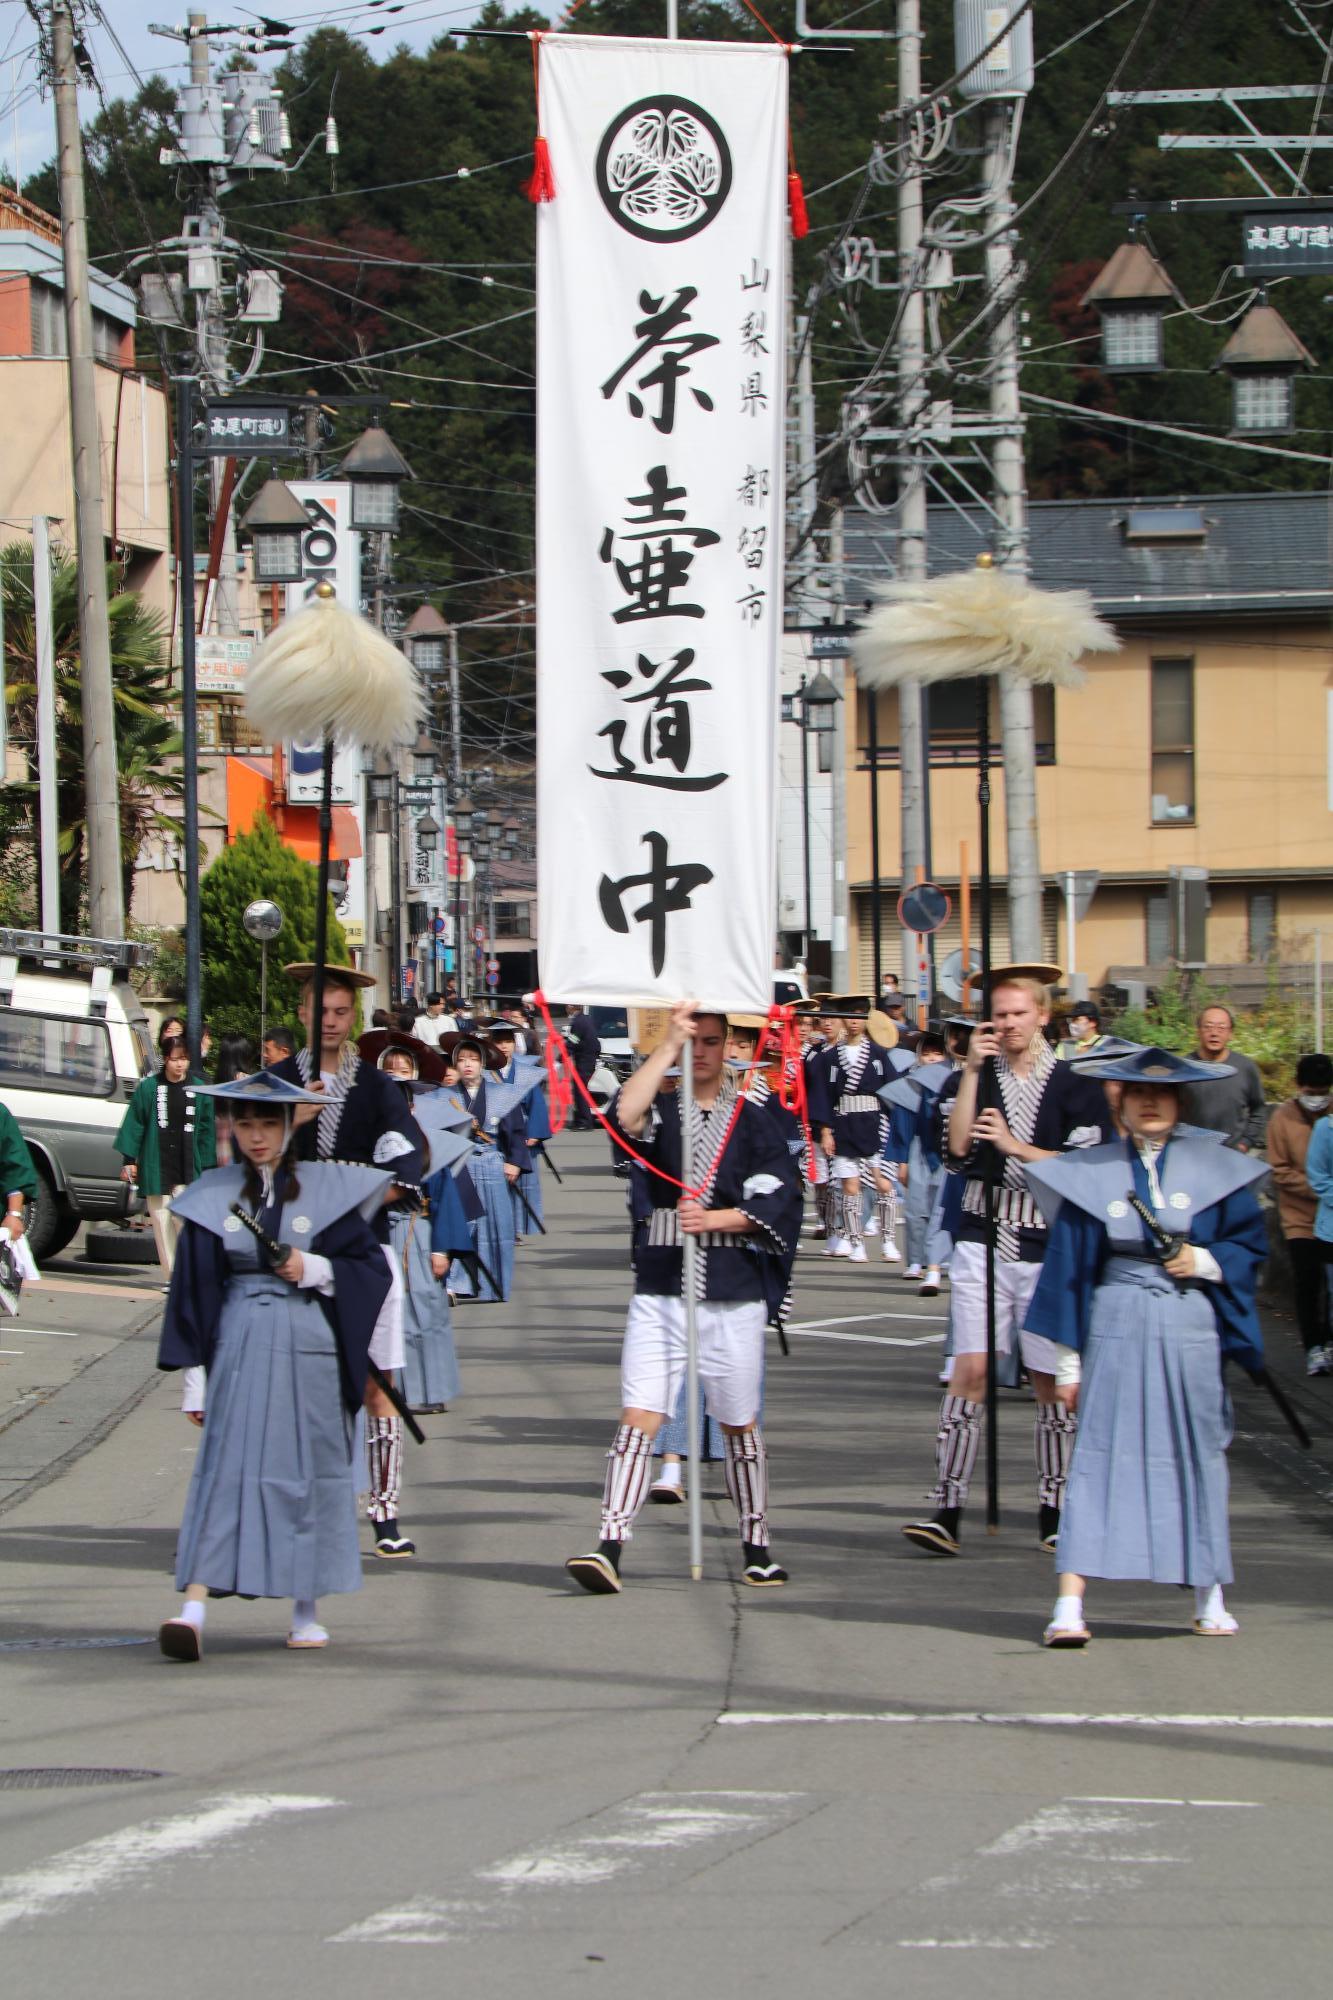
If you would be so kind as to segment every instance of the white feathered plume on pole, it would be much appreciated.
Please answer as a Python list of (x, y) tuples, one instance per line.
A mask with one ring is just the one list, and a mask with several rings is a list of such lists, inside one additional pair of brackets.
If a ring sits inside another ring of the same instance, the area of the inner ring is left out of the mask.
[(253, 655), (246, 678), (245, 703), (248, 717), (267, 742), (310, 742), (328, 736), (375, 751), (388, 750), (411, 740), (422, 722), (423, 698), (415, 672), (406, 657), (361, 616), (337, 603), (328, 585), (321, 585), (309, 607), (280, 623)]
[(1032, 682), (1077, 688), (1085, 678), (1079, 662), (1085, 654), (1119, 651), (1120, 639), (1095, 613), (1090, 596), (1083, 590), (1056, 592), (1036, 588), (1017, 576), (984, 562), (974, 568), (918, 582), (889, 583), (879, 590), (879, 605), (853, 641), (853, 659), (859, 683), (869, 690), (912, 679), (924, 682), (1011, 672)]

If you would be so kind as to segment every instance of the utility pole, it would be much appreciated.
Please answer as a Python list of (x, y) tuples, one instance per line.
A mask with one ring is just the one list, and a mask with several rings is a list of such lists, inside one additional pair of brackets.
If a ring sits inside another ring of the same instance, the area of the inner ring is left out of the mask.
[[(218, 198), (222, 171), (215, 166), (208, 170), (207, 187), (198, 211), (199, 242), (214, 251), (213, 283), (197, 295), (196, 348), (206, 395), (226, 395), (231, 379), (226, 325), (221, 290), (221, 266), (215, 252), (220, 251), (225, 231)], [(214, 622), (219, 635), (236, 635), (240, 628), (236, 539), (224, 458), (214, 457), (209, 462), (210, 519), (216, 523), (221, 507), (226, 510), (213, 605)], [(191, 11), (186, 19), (191, 85), (206, 94), (212, 82), (206, 13)]]
[[(927, 577), (927, 492), (919, 431), (927, 399), (925, 363), (925, 304), (920, 250), (924, 216), (923, 174), (912, 142), (909, 119), (921, 93), (921, 37), (920, 0), (897, 0), (899, 145), (902, 165), (897, 197), (898, 263), (902, 305), (897, 344), (900, 447), (898, 477), (898, 580), (916, 582)], [(898, 685), (901, 837), (900, 872), (903, 891), (913, 888), (921, 873), (929, 877), (926, 798), (929, 784), (927, 698), (920, 681), (908, 680)], [(918, 956), (914, 934), (901, 932), (901, 973), (904, 992), (916, 987)], [(878, 769), (872, 771), (871, 786), (878, 787)]]
[[(456, 815), (459, 801), (463, 798), (461, 684), (459, 643), (457, 629), (451, 621), (447, 633), (447, 648), (451, 733), (448, 795), (451, 815)], [(453, 919), (454, 941), (454, 972), (460, 1003), (465, 995), (464, 957), (465, 887), (463, 878), (464, 856), (462, 835), (458, 819), (454, 816), (457, 875), (455, 883)], [(446, 857), (446, 890), (448, 885)]]
[(74, 29), (70, 0), (51, 0), (52, 68), (58, 145), (62, 248), (78, 575), (88, 912), (91, 935), (109, 939), (121, 939), (125, 927), (119, 813), (119, 792), (106, 573), (106, 554), (81, 138), (78, 113)]
[(39, 515), (32, 520), (33, 586), (36, 687), (36, 744), (39, 791), (38, 839), (40, 928), (53, 936), (61, 932), (58, 850), (58, 777), (56, 735), (55, 687), (49, 520)]
[[(848, 930), (846, 775), (848, 691), (855, 709), (856, 680), (843, 669), (841, 674), (843, 699), (834, 704), (830, 788), (831, 901), (830, 930), (831, 991), (847, 993), (851, 981)], [(844, 579), (844, 516), (840, 502), (833, 510), (830, 527), (829, 558), (834, 595), (833, 624), (841, 627), (845, 618)]]
[[(989, 297), (1003, 301), (990, 332), (990, 410), (996, 426), (992, 458), (993, 504), (997, 523), (996, 556), (999, 566), (1021, 578), (1027, 575), (1027, 531), (1023, 425), (1019, 393), (1019, 331), (1012, 224), (1014, 205), (1011, 186), (1014, 107), (1009, 101), (994, 98), (983, 105), (984, 185), (991, 199), (988, 209), (985, 273)], [(1031, 684), (1006, 673), (998, 678), (1005, 781), (1006, 851), (1010, 952), (1016, 962), (1042, 960), (1042, 895), (1038, 839), (1035, 732)]]

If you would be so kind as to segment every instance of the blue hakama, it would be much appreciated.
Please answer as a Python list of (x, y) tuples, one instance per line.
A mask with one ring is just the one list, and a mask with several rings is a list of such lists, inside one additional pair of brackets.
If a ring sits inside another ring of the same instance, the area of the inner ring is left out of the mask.
[(412, 1409), (452, 1403), (460, 1393), (461, 1384), (447, 1291), (444, 1282), (434, 1276), (430, 1264), (432, 1245), (429, 1217), (398, 1207), (390, 1211), (391, 1248), (404, 1282), (404, 1364), (401, 1386), (406, 1401)]
[(341, 1397), (336, 1342), (315, 1298), (257, 1269), (257, 1258), (251, 1272), (237, 1270), (230, 1281), (209, 1376), (206, 1418), (178, 1541), (176, 1584), (182, 1590), (192, 1583), (248, 1597), (313, 1599), (361, 1588), (361, 1567), (352, 1466), (355, 1424)]
[(1254, 1305), (1254, 1281), (1267, 1253), (1265, 1224), (1250, 1184), (1268, 1171), (1263, 1163), (1197, 1138), (1173, 1136), (1156, 1158), (1162, 1226), (1212, 1255), (1221, 1278), (1174, 1281), (1150, 1251), (1146, 1231), (1127, 1198), (1131, 1192), (1150, 1209), (1155, 1198), (1142, 1159), (1125, 1141), (1029, 1165), (1026, 1176), (1050, 1223), (1047, 1256), (1025, 1320), (1026, 1329), (1080, 1350), (1084, 1364), (1077, 1439), (1065, 1494), (1055, 1562), (1060, 1573), (1205, 1587), (1232, 1581), (1226, 1453), (1231, 1434), (1230, 1407), (1221, 1372), (1226, 1357), (1255, 1374), (1262, 1372), (1262, 1345)]
[(287, 1178), (280, 1175), (276, 1199), (258, 1218), (270, 1236), (329, 1260), (335, 1290), (330, 1300), (272, 1275), (258, 1246), (229, 1209), (243, 1194), (246, 1176), (237, 1166), (207, 1172), (178, 1198), (182, 1232), (159, 1348), (160, 1367), (203, 1366), (208, 1377), (205, 1421), (180, 1533), (176, 1571), (178, 1588), (200, 1583), (216, 1593), (309, 1600), (361, 1587), (353, 1476), (354, 1418), (364, 1389), (370, 1335), (389, 1288), (389, 1269), (365, 1216), (378, 1211), (390, 1175), (369, 1168), (302, 1164), (297, 1195), (286, 1199)]
[(1232, 1582), (1226, 1452), (1232, 1429), (1213, 1310), (1201, 1288), (1179, 1292), (1157, 1262), (1112, 1258), (1094, 1297), (1079, 1409), (1078, 1434), (1066, 1491), (1056, 1556), (1057, 1571), (1102, 1578), (1203, 1585)]
[(473, 1224), (473, 1238), (477, 1255), (500, 1285), (498, 1292), (478, 1265), (476, 1288), (469, 1273), (460, 1267), (453, 1288), (458, 1296), (474, 1297), (483, 1303), (507, 1299), (512, 1289), (515, 1253), (514, 1204), (504, 1172), (504, 1160), (493, 1147), (477, 1146), (469, 1161), (467, 1170), (482, 1211)]

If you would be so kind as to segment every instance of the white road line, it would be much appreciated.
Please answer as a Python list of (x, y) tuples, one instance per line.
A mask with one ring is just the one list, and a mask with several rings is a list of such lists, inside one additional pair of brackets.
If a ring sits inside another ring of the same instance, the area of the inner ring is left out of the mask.
[(1067, 1728), (1211, 1729), (1333, 1730), (1333, 1716), (1293, 1715), (1102, 1713), (995, 1713), (962, 1711), (919, 1714), (904, 1712), (756, 1712), (739, 1711), (720, 1714), (720, 1726), (804, 1726), (870, 1724)]
[(89, 1895), (146, 1877), (159, 1865), (217, 1844), (276, 1816), (331, 1808), (343, 1802), (331, 1798), (290, 1795), (256, 1794), (223, 1796), (204, 1802), (196, 1811), (129, 1827), (58, 1854), (27, 1870), (0, 1879), (0, 1929), (48, 1913), (73, 1898)]
[(957, 1939), (939, 1938), (905, 1939), (898, 1941), (900, 1948), (920, 1950), (1001, 1950), (1040, 1951), (1049, 1948), (1054, 1939), (1040, 1938), (1009, 1939), (997, 1937), (970, 1937)]
[(889, 1320), (918, 1324), (937, 1325), (943, 1335), (944, 1321), (937, 1316), (923, 1313), (899, 1313), (888, 1311), (824, 1318), (811, 1322), (789, 1323), (786, 1329), (787, 1333), (812, 1331), (816, 1329), (830, 1328)]
[(581, 1831), (472, 1872), (463, 1895), (449, 1901), (423, 1895), (371, 1915), (327, 1940), (335, 1944), (445, 1944), (479, 1931), (493, 1931), (515, 1920), (532, 1891), (579, 1889), (598, 1886), (650, 1865), (659, 1875), (670, 1854), (710, 1841), (749, 1842), (793, 1821), (808, 1802), (803, 1793), (746, 1791), (644, 1793), (598, 1813)]
[(1122, 1805), (1145, 1805), (1163, 1807), (1186, 1807), (1202, 1809), (1262, 1809), (1262, 1802), (1212, 1799), (1167, 1798), (1109, 1795), (1072, 1795), (1068, 1803)]
[[(965, 1907), (975, 1929), (949, 1937), (946, 1924), (931, 1924), (926, 1935), (897, 1939), (900, 1948), (919, 1950), (1040, 1950), (1057, 1940), (1039, 1929), (1043, 1915), (1066, 1917), (1071, 1891), (1078, 1897), (1080, 1922), (1089, 1922), (1091, 1899), (1134, 1896), (1147, 1884), (1147, 1870), (1192, 1868), (1207, 1860), (1209, 1835), (1203, 1835), (1195, 1806), (1254, 1807), (1258, 1802), (1068, 1796), (1044, 1806), (975, 1849), (956, 1871), (920, 1884), (918, 1895), (947, 1899), (951, 1912)], [(1230, 1837), (1213, 1821), (1214, 1836), (1226, 1841)]]
[(797, 1333), (806, 1338), (821, 1340), (885, 1345), (896, 1348), (914, 1348), (930, 1344), (941, 1344), (945, 1338), (943, 1328), (939, 1333), (925, 1336), (903, 1337), (850, 1333), (787, 1327), (787, 1333)]
[(81, 1337), (80, 1332), (76, 1331), (37, 1328), (25, 1323), (16, 1322), (14, 1326), (14, 1332), (22, 1332), (25, 1336), (44, 1337), (75, 1338)]

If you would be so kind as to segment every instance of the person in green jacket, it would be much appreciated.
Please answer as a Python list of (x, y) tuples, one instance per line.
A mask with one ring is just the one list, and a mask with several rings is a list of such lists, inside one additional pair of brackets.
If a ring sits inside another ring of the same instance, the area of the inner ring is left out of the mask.
[(10, 1240), (17, 1240), (25, 1232), (25, 1210), (27, 1202), (35, 1198), (38, 1191), (37, 1172), (16, 1120), (4, 1105), (0, 1103), (0, 1184), (5, 1196), (4, 1228)]
[(202, 1076), (190, 1077), (188, 1044), (183, 1037), (170, 1037), (162, 1044), (162, 1066), (158, 1075), (145, 1077), (136, 1087), (114, 1142), (127, 1163), (121, 1174), (145, 1197), (161, 1264), (169, 1276), (174, 1261), (175, 1231), (170, 1216), (170, 1196), (216, 1164), (215, 1125), (212, 1098), (198, 1096), (192, 1085), (206, 1081)]

